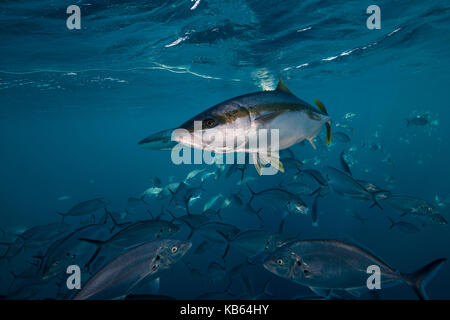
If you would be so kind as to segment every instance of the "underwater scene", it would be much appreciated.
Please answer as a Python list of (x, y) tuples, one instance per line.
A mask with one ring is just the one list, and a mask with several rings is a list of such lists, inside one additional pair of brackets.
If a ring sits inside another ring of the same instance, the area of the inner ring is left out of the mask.
[(238, 300), (383, 300), (450, 299), (450, 236), (448, 223), (450, 219), (450, 152), (445, 140), (449, 136), (450, 38), (450, 2), (442, 0), (419, 1), (263, 0), (140, 0), (130, 1), (2, 0), (0, 4), (0, 298), (6, 300), (50, 299), (65, 300), (137, 300), (141, 299)]

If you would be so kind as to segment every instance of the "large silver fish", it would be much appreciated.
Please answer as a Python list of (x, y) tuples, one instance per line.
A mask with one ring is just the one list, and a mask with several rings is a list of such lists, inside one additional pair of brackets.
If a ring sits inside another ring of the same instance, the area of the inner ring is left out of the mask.
[(417, 271), (409, 274), (399, 272), (391, 267), (379, 258), (358, 246), (335, 240), (308, 240), (294, 242), (280, 248), (264, 261), (264, 267), (271, 272), (281, 277), (311, 288), (315, 292), (321, 294), (325, 291), (329, 293), (330, 290), (344, 290), (354, 295), (358, 295), (367, 290), (367, 280), (370, 275), (366, 272), (369, 266), (375, 265), (380, 268), (381, 288), (401, 282), (409, 284), (421, 299), (426, 299), (427, 295), (424, 287), (431, 279), (446, 260), (445, 258), (436, 260)]
[(155, 278), (161, 270), (168, 269), (175, 263), (180, 260), (191, 247), (191, 242), (175, 240), (158, 240), (145, 243), (139, 246), (122, 253), (106, 265), (84, 284), (82, 289), (75, 295), (74, 300), (98, 299), (116, 299), (124, 297), (143, 280), (148, 277)]
[[(255, 166), (259, 174), (267, 164), (283, 172), (283, 166), (279, 159), (278, 151), (288, 148), (307, 139), (315, 149), (314, 140), (325, 124), (327, 131), (327, 145), (331, 140), (331, 121), (323, 104), (319, 100), (315, 100), (318, 109), (295, 96), (280, 79), (277, 88), (272, 91), (262, 91), (248, 94), (233, 98), (218, 104), (208, 109), (182, 124), (178, 129), (183, 129), (189, 134), (175, 135), (169, 140), (170, 130), (159, 132), (140, 141), (139, 145), (151, 149), (166, 150), (173, 146), (173, 140), (181, 144), (198, 149), (212, 151), (216, 153), (225, 153), (244, 152), (252, 154)], [(260, 129), (267, 129), (269, 133), (273, 129), (278, 130), (279, 138), (278, 148), (271, 146), (266, 150), (262, 150), (259, 141), (256, 146), (249, 142), (253, 139), (257, 139)], [(213, 143), (217, 136), (208, 135), (214, 128), (225, 140), (237, 142), (231, 146), (226, 144)], [(196, 128), (195, 123), (201, 123), (201, 128)]]

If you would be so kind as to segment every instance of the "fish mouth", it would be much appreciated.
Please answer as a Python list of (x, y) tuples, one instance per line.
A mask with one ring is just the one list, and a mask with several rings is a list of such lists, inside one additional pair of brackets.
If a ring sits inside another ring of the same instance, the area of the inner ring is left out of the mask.
[(171, 150), (177, 143), (176, 141), (172, 141), (172, 133), (175, 129), (168, 129), (166, 130), (160, 131), (145, 138), (138, 142), (138, 145), (144, 148), (155, 150)]

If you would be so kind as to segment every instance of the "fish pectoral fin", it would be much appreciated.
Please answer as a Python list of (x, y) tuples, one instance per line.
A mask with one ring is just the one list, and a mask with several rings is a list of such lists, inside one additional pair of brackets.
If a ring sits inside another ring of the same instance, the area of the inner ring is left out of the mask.
[(314, 150), (318, 149), (317, 148), (314, 142), (314, 138), (311, 138), (307, 139), (310, 143)]
[(255, 119), (254, 121), (260, 124), (264, 122), (269, 122), (271, 121), (286, 111), (287, 110), (279, 110), (273, 112), (267, 113), (256, 118)]

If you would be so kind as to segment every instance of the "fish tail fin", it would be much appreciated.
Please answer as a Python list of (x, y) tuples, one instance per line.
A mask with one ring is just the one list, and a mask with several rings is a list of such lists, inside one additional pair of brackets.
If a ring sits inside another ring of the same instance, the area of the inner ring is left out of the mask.
[(406, 125), (408, 128), (410, 124), (410, 120), (406, 119), (406, 123), (407, 121)]
[(286, 212), (284, 212), (281, 218), (278, 230), (278, 234), (282, 234), (284, 227), (286, 219), (288, 215)]
[(243, 167), (238, 167), (237, 170), (241, 171), (241, 177), (240, 181), (242, 182), (244, 178), (246, 166), (246, 165), (245, 163)]
[(172, 218), (173, 219), (169, 222), (172, 222), (176, 220), (177, 218), (170, 210), (166, 210), (166, 211)]
[(259, 208), (258, 210), (254, 211), (255, 214), (260, 221), (260, 227), (263, 228), (264, 228), (264, 221), (260, 214), (261, 210), (262, 212), (263, 207)]
[(101, 250), (101, 246), (98, 246), (96, 249), (96, 250), (89, 260), (85, 265), (86, 269), (89, 271), (91, 265), (94, 261), (96, 257), (97, 257)]
[[(332, 135), (331, 121), (328, 120), (325, 125), (326, 125), (326, 136), (327, 140), (326, 142), (327, 146), (329, 145), (331, 141)], [(315, 99), (316, 106), (317, 106), (320, 111), (324, 114), (328, 116), (328, 113), (323, 103), (317, 99)]]
[(192, 237), (194, 233), (194, 229), (193, 228), (189, 226), (190, 228), (190, 232), (187, 238), (186, 239), (186, 240), (190, 240)]
[(150, 216), (152, 220), (154, 219), (154, 215), (152, 213), (149, 209), (146, 210), (147, 212)]
[(390, 221), (391, 225), (390, 225), (389, 229), (392, 229), (393, 228), (395, 223), (393, 219), (388, 216), (386, 218)]
[(223, 208), (219, 208), (216, 212), (216, 213), (220, 220), (223, 220), (223, 218), (220, 212), (222, 209)]
[(377, 196), (378, 193), (379, 195), (379, 192), (374, 192), (370, 195), (372, 195), (373, 204), (369, 207), (371, 208), (375, 206), (376, 206), (382, 210), (383, 210), (383, 208), (379, 202)]
[(105, 213), (106, 211), (108, 215), (109, 216), (113, 223), (113, 228), (112, 226), (111, 231), (112, 232), (116, 229), (114, 228), (119, 228), (123, 226), (129, 224), (127, 223), (118, 223), (111, 212), (107, 211), (106, 207), (105, 209)]
[(319, 186), (318, 188), (308, 195), (309, 196), (313, 196), (317, 194), (321, 195), (320, 194), (320, 193), (322, 186)]
[(55, 212), (62, 217), (61, 224), (65, 223), (64, 222), (64, 220), (66, 216), (67, 215), (61, 212), (57, 211)]
[(270, 278), (264, 285), (262, 292), (262, 295), (265, 296), (271, 297), (275, 297), (273, 293), (269, 290), (269, 286), (271, 281)]
[(249, 185), (250, 184), (246, 183), (247, 187), (249, 190), (251, 194), (251, 197), (247, 203), (247, 204), (251, 204), (251, 203), (256, 195), (256, 194)]
[(227, 242), (231, 242), (232, 241), (231, 237), (219, 230), (216, 230), (216, 232), (222, 236)]
[(403, 275), (404, 279), (414, 290), (417, 295), (421, 300), (425, 300), (429, 299), (427, 294), (425, 290), (425, 287), (438, 271), (440, 268), (447, 260), (446, 258), (440, 258), (428, 264), (417, 271), (413, 273)]
[(332, 131), (331, 122), (329, 121), (325, 123), (326, 129), (326, 144), (327, 146), (330, 145), (332, 137)]
[(224, 252), (222, 256), (223, 261), (226, 262), (225, 260), (230, 248), (230, 244), (228, 242)]
[(143, 194), (143, 195), (139, 197), (139, 200), (147, 205), (148, 205), (150, 204), (145, 201), (146, 195), (147, 194)]

